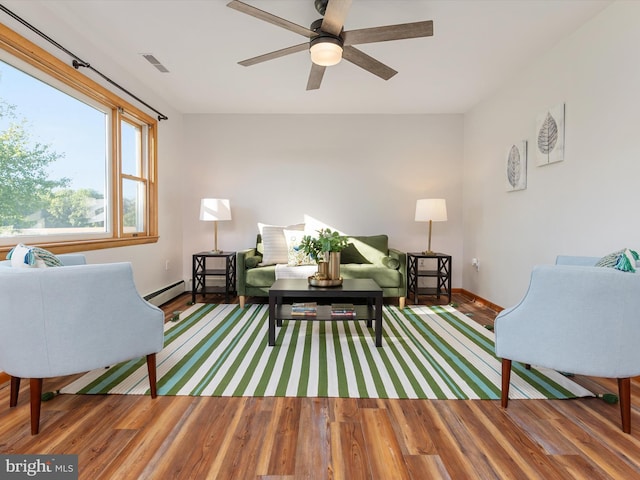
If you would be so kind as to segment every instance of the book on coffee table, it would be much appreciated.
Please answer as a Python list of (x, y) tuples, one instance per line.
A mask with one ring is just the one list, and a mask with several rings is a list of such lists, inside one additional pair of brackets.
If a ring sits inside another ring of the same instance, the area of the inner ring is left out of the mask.
[(297, 302), (292, 304), (291, 311), (292, 316), (317, 316), (317, 302)]
[(331, 317), (343, 317), (354, 318), (356, 315), (356, 310), (354, 305), (349, 303), (332, 303), (331, 306)]

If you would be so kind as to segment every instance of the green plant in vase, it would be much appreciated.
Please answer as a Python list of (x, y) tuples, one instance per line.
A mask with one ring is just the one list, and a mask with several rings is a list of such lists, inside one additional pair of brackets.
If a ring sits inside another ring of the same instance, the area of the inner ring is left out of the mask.
[[(316, 278), (321, 280), (333, 277), (329, 274), (328, 262), (331, 252), (337, 253), (342, 251), (348, 244), (347, 237), (339, 234), (339, 233), (328, 228), (317, 230), (318, 234), (316, 238), (309, 235), (304, 236), (300, 245), (301, 249), (318, 263), (318, 271), (316, 274)], [(339, 267), (339, 258), (337, 262)]]

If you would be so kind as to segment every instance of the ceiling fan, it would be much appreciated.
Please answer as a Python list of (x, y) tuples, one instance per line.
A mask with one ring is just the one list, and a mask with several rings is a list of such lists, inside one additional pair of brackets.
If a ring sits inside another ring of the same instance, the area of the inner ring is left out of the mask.
[(354, 47), (354, 45), (394, 40), (433, 36), (433, 21), (425, 21), (344, 31), (344, 22), (351, 4), (352, 0), (314, 0), (315, 8), (323, 18), (314, 21), (309, 28), (304, 27), (237, 0), (232, 0), (227, 6), (241, 12), (309, 38), (308, 42), (292, 46), (237, 62), (246, 67), (309, 49), (312, 63), (306, 90), (319, 89), (326, 67), (337, 64), (342, 58), (385, 80), (391, 79), (398, 72)]

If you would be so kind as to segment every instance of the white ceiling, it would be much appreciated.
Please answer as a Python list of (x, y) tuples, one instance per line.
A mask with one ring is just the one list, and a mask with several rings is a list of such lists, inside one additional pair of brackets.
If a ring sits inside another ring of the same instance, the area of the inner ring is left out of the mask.
[[(128, 79), (121, 79), (100, 65), (117, 65), (181, 113), (464, 113), (564, 38), (613, 2), (606, 0), (354, 0), (345, 25), (345, 30), (425, 20), (434, 21), (434, 37), (362, 45), (358, 48), (398, 71), (395, 77), (386, 82), (346, 61), (327, 69), (320, 91), (305, 91), (310, 65), (308, 52), (301, 52), (250, 67), (239, 66), (237, 61), (304, 42), (304, 37), (226, 7), (228, 0), (12, 0), (3, 4), (103, 73), (126, 85)], [(250, 4), (305, 27), (319, 17), (311, 0), (244, 0)], [(160, 73), (142, 57), (141, 53), (151, 53), (169, 69), (170, 73)], [(24, 35), (25, 29), (1, 12), (0, 21)], [(134, 91), (140, 98), (145, 99), (144, 92)]]

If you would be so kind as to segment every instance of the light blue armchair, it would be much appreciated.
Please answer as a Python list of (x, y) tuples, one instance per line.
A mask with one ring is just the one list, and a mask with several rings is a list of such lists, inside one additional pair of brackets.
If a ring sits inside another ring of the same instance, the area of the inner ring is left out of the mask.
[(131, 264), (125, 263), (86, 265), (84, 255), (71, 254), (58, 256), (65, 266), (50, 268), (11, 268), (8, 262), (0, 262), (0, 369), (11, 376), (10, 407), (16, 407), (21, 378), (30, 378), (31, 434), (38, 434), (43, 378), (70, 375), (108, 366), (126, 360), (146, 356), (152, 398), (156, 398), (156, 365), (155, 354), (163, 348), (163, 334), (164, 314), (160, 309), (146, 302), (138, 293), (134, 284)]
[(593, 266), (600, 258), (559, 256), (555, 265), (536, 266), (533, 270), (528, 291), (518, 305), (500, 312), (495, 321), (495, 353), (502, 361), (502, 407), (507, 408), (512, 361), (583, 375), (618, 379), (622, 427), (624, 433), (630, 433), (631, 417), (630, 377), (640, 375), (640, 274)]

